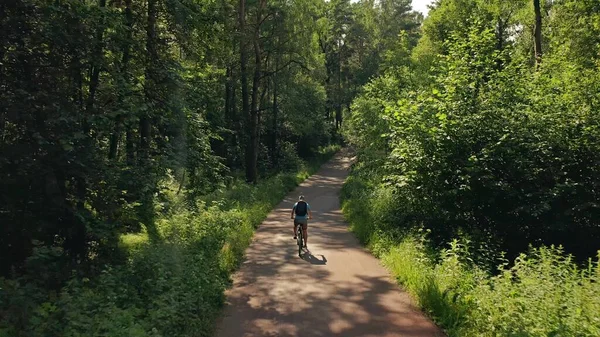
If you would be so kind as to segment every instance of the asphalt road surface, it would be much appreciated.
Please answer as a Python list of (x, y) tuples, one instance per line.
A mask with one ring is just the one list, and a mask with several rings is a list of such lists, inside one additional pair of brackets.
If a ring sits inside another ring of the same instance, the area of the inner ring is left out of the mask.
[[(234, 285), (227, 293), (227, 304), (222, 317), (218, 323), (216, 335), (220, 337), (262, 336), (301, 337), (324, 336), (364, 337), (385, 336), (443, 336), (442, 332), (412, 304), (408, 295), (398, 286), (376, 258), (369, 254), (349, 231), (340, 210), (339, 193), (347, 174), (351, 161), (346, 151), (342, 151), (284, 199), (269, 215), (255, 234), (253, 242), (246, 252), (245, 262), (234, 276)], [(291, 208), (300, 194), (304, 195), (313, 212), (313, 219), (309, 221), (308, 236), (308, 249), (303, 258), (299, 258), (296, 242), (293, 238), (293, 225), (290, 216)]]

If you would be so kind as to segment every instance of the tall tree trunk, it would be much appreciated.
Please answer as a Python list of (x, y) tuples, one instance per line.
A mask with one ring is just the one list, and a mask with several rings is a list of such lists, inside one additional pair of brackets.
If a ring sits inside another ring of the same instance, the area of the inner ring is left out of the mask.
[(247, 127), (250, 129), (249, 136), (246, 140), (246, 148), (245, 152), (246, 162), (246, 180), (250, 182), (255, 180), (253, 176), (252, 153), (252, 120), (250, 102), (249, 103), (247, 64), (247, 52), (245, 44), (246, 31), (245, 10), (246, 0), (240, 0), (239, 5), (239, 16), (240, 38), (240, 63), (241, 81), (242, 103), (242, 112), (243, 116), (247, 121)]
[(240, 40), (240, 69), (241, 83), (242, 105), (242, 112), (243, 118), (248, 119), (250, 115), (250, 109), (248, 88), (247, 67), (247, 52), (245, 44), (246, 31), (245, 16), (245, 8), (246, 0), (240, 0), (239, 5), (239, 18)]
[[(158, 14), (157, 0), (148, 0), (147, 21), (146, 34), (147, 32), (146, 49), (147, 55), (145, 75), (145, 96), (147, 103), (153, 102), (156, 88), (156, 64), (158, 61), (158, 55), (156, 43), (157, 37), (156, 26)], [(150, 144), (151, 130), (150, 113), (147, 111), (141, 116), (139, 125), (140, 139), (139, 155), (143, 165), (148, 164)]]
[(239, 159), (239, 153), (237, 150), (238, 145), (240, 141), (241, 127), (241, 121), (237, 109), (237, 84), (236, 86), (237, 81), (235, 77), (236, 75), (234, 69), (232, 69), (231, 90), (231, 94), (230, 98), (231, 102), (230, 111), (230, 127), (233, 132), (231, 139), (231, 144), (230, 148), (235, 149), (235, 153), (229, 153), (231, 167), (236, 164), (240, 166)]
[(151, 125), (149, 118), (146, 116), (140, 119), (139, 128), (140, 141), (139, 150), (139, 158), (141, 162), (142, 167), (145, 168), (149, 163), (150, 151)]
[(535, 52), (536, 64), (539, 65), (542, 60), (542, 20), (541, 11), (540, 0), (533, 0), (534, 5), (535, 17), (535, 31), (534, 35), (535, 39)]
[[(147, 34), (146, 46), (145, 87), (144, 89), (146, 102), (151, 108), (156, 100), (158, 80), (157, 71), (159, 59), (157, 47), (157, 30), (158, 8), (157, 0), (148, 0), (146, 36)], [(141, 199), (140, 218), (146, 227), (151, 240), (158, 240), (159, 236), (154, 223), (154, 204), (153, 200), (154, 180), (151, 173), (141, 182), (146, 186), (141, 186), (142, 190)], [(139, 125), (139, 133), (140, 137), (138, 161), (139, 159), (140, 169), (146, 174), (152, 171), (150, 153), (152, 124), (150, 119), (153, 112), (146, 110), (140, 118)]]
[[(273, 79), (273, 102), (272, 111), (273, 109), (272, 128), (271, 151), (273, 159), (273, 163), (276, 168), (279, 164), (278, 161), (279, 156), (278, 149), (278, 96), (278, 85), (277, 72), (275, 72)], [(275, 69), (277, 70), (279, 66), (279, 55), (275, 55)]]
[[(0, 34), (0, 60), (4, 60), (4, 55), (6, 51), (7, 42), (8, 34)], [(7, 5), (3, 0), (0, 4), (0, 18), (5, 18), (7, 14), (6, 15), (7, 10), (6, 9)], [(4, 20), (0, 20), (0, 31), (8, 31), (8, 28)], [(0, 62), (0, 84), (2, 83), (3, 75), (3, 66), (4, 66), (3, 62)], [(4, 118), (0, 127), (0, 131), (3, 131), (4, 121)], [(4, 108), (1, 112), (4, 114)]]
[(336, 116), (336, 129), (339, 129), (341, 127), (342, 119), (342, 96), (341, 81), (341, 77), (342, 63), (341, 65), (342, 58), (341, 53), (342, 55), (342, 46), (341, 41), (338, 41), (338, 74), (337, 93)]
[[(125, 67), (122, 71), (125, 78), (128, 91), (129, 91), (129, 80), (128, 67), (129, 61), (131, 57), (131, 47), (129, 43), (133, 37), (133, 17), (132, 0), (125, 0), (126, 7), (125, 12), (125, 16), (128, 29), (127, 34), (129, 39), (128, 44), (124, 51), (122, 62), (124, 67)], [(126, 158), (127, 164), (130, 168), (134, 167), (136, 160), (135, 138), (133, 130), (134, 126), (126, 124)]]
[(497, 50), (502, 50), (504, 45), (504, 23), (501, 17), (499, 16), (497, 20), (498, 21), (497, 44)]
[(120, 139), (121, 130), (121, 126), (120, 115), (115, 124), (115, 130), (111, 136), (110, 137), (109, 150), (108, 159), (111, 161), (115, 159), (117, 155), (118, 150), (118, 146)]
[[(328, 74), (325, 80), (326, 99), (325, 104), (325, 118), (327, 122), (327, 123), (331, 123), (332, 118), (333, 96), (334, 96), (332, 92), (331, 85), (331, 78), (329, 74)], [(329, 70), (327, 70), (327, 73), (329, 73)]]
[(228, 66), (226, 70), (226, 77), (227, 77), (225, 85), (225, 114), (228, 125), (229, 126), (231, 125), (230, 124), (233, 120), (232, 115), (231, 117), (232, 103), (233, 103), (231, 99), (233, 87), (232, 76), (232, 71), (231, 67)]
[(236, 135), (239, 129), (237, 126), (238, 120), (237, 122), (235, 111), (235, 85), (234, 74), (232, 66), (228, 66), (226, 72), (227, 78), (225, 86), (225, 119), (227, 128), (232, 131), (225, 136), (226, 144), (226, 156), (227, 162), (230, 167), (234, 165), (232, 150), (237, 143), (236, 139)]
[(134, 133), (132, 127), (127, 125), (126, 130), (126, 158), (127, 164), (129, 167), (133, 167), (135, 165), (136, 161), (135, 138)]
[[(99, 78), (102, 67), (101, 62), (103, 50), (104, 18), (101, 14), (99, 26), (96, 32), (95, 41), (90, 69), (90, 77), (88, 87), (88, 94), (83, 112), (81, 123), (81, 127), (85, 137), (80, 145), (82, 149), (87, 149), (93, 146), (90, 133), (91, 129), (89, 118), (95, 113), (94, 108), (97, 89), (99, 85)], [(70, 237), (65, 242), (70, 246), (75, 257), (79, 259), (86, 259), (86, 242), (87, 230), (85, 222), (80, 220), (75, 220)], [(88, 174), (87, 170), (79, 170), (75, 177), (75, 190), (77, 211), (81, 217), (86, 213), (85, 204), (87, 196), (88, 182), (86, 178)], [(81, 75), (77, 75), (77, 79), (79, 88), (78, 90), (81, 102), (83, 95)], [(106, 0), (99, 0), (98, 5), (102, 10), (106, 5)], [(86, 156), (86, 151), (80, 151), (78, 155)]]
[[(103, 16), (102, 15), (100, 21), (100, 26), (96, 33), (96, 45), (94, 49), (94, 53), (91, 67), (90, 71), (89, 92), (86, 104), (86, 109), (87, 115), (90, 115), (94, 107), (95, 101), (96, 92), (99, 85), (99, 77), (102, 67), (100, 60), (102, 57), (103, 50), (102, 46), (103, 42), (104, 24)], [(106, 5), (106, 0), (99, 0), (99, 7), (103, 9)]]
[[(273, 93), (272, 102), (272, 123), (269, 144), (272, 160), (273, 168), (277, 168), (279, 163), (278, 161), (279, 157), (278, 148), (278, 122), (279, 124), (278, 115), (278, 78), (280, 59), (282, 53), (281, 50), (281, 43), (280, 36), (281, 35), (277, 34), (275, 44), (274, 66), (274, 70), (272, 80), (272, 95)], [(279, 26), (277, 20), (274, 26), (274, 31), (278, 31), (277, 30)]]
[[(121, 93), (119, 95), (119, 106), (123, 106), (125, 101), (124, 96), (128, 94), (129, 86), (129, 80), (128, 67), (129, 65), (131, 44), (133, 24), (132, 0), (125, 0), (125, 19), (127, 27), (127, 43), (124, 49), (121, 64), (120, 71), (125, 83), (125, 87), (127, 90), (125, 94)], [(109, 160), (114, 160), (118, 153), (118, 147), (120, 142), (122, 130), (122, 126), (124, 118), (122, 114), (119, 114), (116, 118), (114, 131), (110, 138), (109, 157), (108, 155)]]
[(262, 19), (262, 12), (265, 6), (266, 0), (260, 0), (260, 2), (257, 14), (256, 26), (254, 31), (253, 42), (255, 58), (254, 74), (253, 79), (252, 98), (249, 122), (249, 140), (246, 157), (246, 180), (253, 183), (257, 183), (257, 166), (259, 141), (258, 122), (259, 91), (261, 72), (261, 57), (260, 34), (260, 26)]
[(247, 182), (257, 183), (257, 177), (258, 127), (258, 107), (259, 101), (258, 96), (260, 77), (260, 50), (259, 43), (255, 34), (255, 39), (253, 42), (255, 53), (255, 66), (253, 79), (251, 103), (250, 107), (249, 124), (248, 126), (249, 140), (246, 151), (246, 178)]

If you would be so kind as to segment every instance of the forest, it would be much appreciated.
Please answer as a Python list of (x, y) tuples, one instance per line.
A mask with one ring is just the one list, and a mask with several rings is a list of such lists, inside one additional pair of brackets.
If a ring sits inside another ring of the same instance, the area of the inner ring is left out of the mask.
[(348, 141), (356, 148), (359, 158), (343, 190), (344, 211), (355, 233), (383, 262), (430, 316), (452, 336), (600, 336), (600, 253), (599, 191), (600, 135), (600, 2), (591, 0), (515, 0), (511, 1), (437, 0), (420, 27), (417, 45), (402, 35), (393, 51), (395, 63), (373, 78), (356, 94), (342, 129)]
[(600, 40), (600, 3), (596, 0), (434, 0), (426, 17), (412, 9), (410, 0), (1, 0), (0, 6), (0, 336), (211, 336), (225, 293), (257, 226), (281, 199), (344, 145), (354, 150), (357, 159), (342, 192), (343, 210), (353, 232), (389, 269), (420, 306), (450, 336), (600, 336), (600, 328)]
[[(0, 263), (0, 336), (209, 336), (224, 299), (223, 293), (251, 238), (254, 229), (282, 197), (340, 148), (343, 114), (360, 88), (379, 72), (386, 51), (394, 50), (399, 32), (408, 31), (416, 44), (421, 15), (411, 11), (409, 1), (364, 2), (309, 0), (296, 1), (262, 0), (12, 0), (0, 2)], [(385, 26), (376, 47), (369, 44), (369, 30)]]

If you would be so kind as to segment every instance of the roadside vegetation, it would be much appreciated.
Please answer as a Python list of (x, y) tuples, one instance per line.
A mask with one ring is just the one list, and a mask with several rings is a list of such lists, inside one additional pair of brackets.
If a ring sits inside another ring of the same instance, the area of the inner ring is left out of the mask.
[(173, 194), (164, 201), (171, 204), (157, 219), (157, 236), (151, 239), (146, 231), (120, 235), (120, 246), (124, 263), (108, 266), (93, 279), (72, 276), (59, 291), (48, 292), (44, 283), (56, 270), (52, 262), (57, 250), (39, 249), (28, 261), (28, 267), (33, 268), (44, 276), (27, 274), (15, 279), (0, 279), (0, 300), (3, 320), (0, 326), (0, 336), (209, 336), (213, 332), (214, 324), (224, 300), (223, 292), (230, 282), (230, 275), (236, 268), (243, 257), (244, 250), (250, 243), (255, 229), (278, 202), (290, 191), (314, 172), (338, 150), (338, 145), (322, 149), (310, 162), (301, 162), (300, 168), (268, 177), (256, 185), (249, 185), (239, 180), (222, 191), (217, 191), (190, 204), (182, 197), (177, 197), (173, 188), (163, 192)]
[(0, 221), (0, 337), (77, 336), (210, 336), (231, 272), (236, 268), (256, 226), (280, 199), (339, 148), (341, 117), (334, 109), (345, 96), (334, 92), (334, 70), (340, 69), (335, 27), (339, 27), (324, 0), (294, 1), (96, 0), (0, 0)]
[(209, 336), (232, 272), (237, 267), (254, 230), (275, 203), (338, 149), (343, 137), (356, 151), (358, 160), (343, 190), (344, 211), (358, 237), (378, 255), (427, 312), (453, 336), (600, 336), (598, 249), (600, 245), (600, 8), (595, 0), (436, 0), (427, 18), (411, 9), (411, 0), (306, 0), (208, 1), (186, 0), (17, 0), (0, 2), (0, 166), (0, 337), (74, 336)]
[(452, 336), (598, 336), (600, 332), (600, 230), (598, 198), (600, 151), (600, 30), (600, 8), (592, 1), (478, 1), (442, 0), (435, 4), (423, 24), (417, 45), (406, 44), (397, 64), (362, 88), (344, 124), (345, 137), (357, 151), (357, 160), (342, 192), (344, 213), (357, 236), (377, 255), (426, 312)]

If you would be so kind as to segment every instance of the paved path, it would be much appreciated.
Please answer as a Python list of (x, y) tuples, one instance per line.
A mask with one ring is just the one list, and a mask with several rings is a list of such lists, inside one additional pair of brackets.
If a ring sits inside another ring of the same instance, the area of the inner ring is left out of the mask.
[[(227, 293), (227, 305), (217, 329), (217, 336), (226, 337), (257, 336), (296, 336), (300, 337), (321, 336), (367, 337), (376, 336), (443, 336), (439, 329), (412, 305), (408, 295), (398, 287), (378, 261), (364, 249), (349, 231), (341, 213), (338, 195), (348, 171), (350, 160), (343, 150), (280, 203), (270, 214), (256, 233), (253, 242), (246, 252), (246, 260), (235, 275), (233, 287)], [(290, 217), (291, 207), (301, 193), (312, 207), (314, 219), (309, 223), (308, 246), (310, 252), (302, 259), (298, 257)]]

